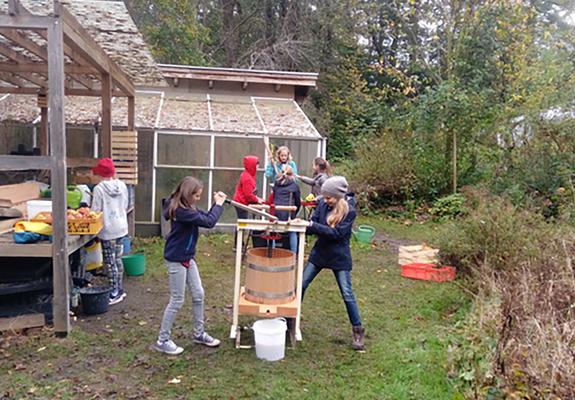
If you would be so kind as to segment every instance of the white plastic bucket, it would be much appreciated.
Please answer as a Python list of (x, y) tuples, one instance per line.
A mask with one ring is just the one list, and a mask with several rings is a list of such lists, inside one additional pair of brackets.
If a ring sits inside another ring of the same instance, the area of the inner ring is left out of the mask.
[(47, 213), (52, 211), (52, 200), (32, 200), (26, 202), (27, 208), (27, 215), (28, 219), (35, 218), (38, 213), (46, 211)]
[(275, 361), (283, 359), (285, 354), (285, 340), (287, 328), (287, 324), (285, 318), (277, 318), (275, 319), (271, 319), (259, 320), (254, 323), (253, 327), (255, 339), (256, 352), (256, 356), (260, 359), (268, 361)]

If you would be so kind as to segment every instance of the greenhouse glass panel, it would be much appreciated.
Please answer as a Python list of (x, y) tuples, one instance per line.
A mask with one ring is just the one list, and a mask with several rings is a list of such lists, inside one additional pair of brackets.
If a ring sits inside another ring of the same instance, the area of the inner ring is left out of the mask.
[(240, 137), (215, 137), (215, 167), (224, 167), (243, 168), (243, 158), (248, 155), (253, 155), (259, 157), (260, 167), (263, 167), (264, 161), (262, 158), (264, 157), (264, 144), (263, 139), (259, 138), (255, 139), (251, 139)]
[(150, 130), (138, 130), (138, 184), (136, 187), (135, 203), (136, 221), (148, 222), (152, 221), (151, 203), (153, 195), (153, 138), (154, 132)]
[(66, 132), (66, 144), (67, 156), (73, 158), (92, 158), (94, 154), (94, 132), (93, 128), (77, 128), (67, 127)]
[(162, 134), (158, 134), (158, 155), (157, 161), (159, 165), (165, 165), (204, 166), (209, 166), (210, 162), (210, 136), (204, 136), (182, 135)]
[(197, 207), (203, 210), (207, 210), (208, 206), (208, 196), (212, 195), (208, 193), (209, 177), (209, 172), (205, 170), (183, 169), (173, 168), (156, 168), (156, 194), (155, 221), (160, 222), (160, 218), (161, 198), (168, 198), (183, 178), (187, 176), (193, 176), (202, 182), (204, 186), (203, 194), (200, 201), (198, 202)]
[[(213, 171), (213, 191), (222, 191), (226, 193), (230, 199), (233, 197), (237, 183), (238, 183), (242, 171), (220, 171)], [(235, 208), (230, 206), (225, 206), (224, 213), (220, 221), (222, 223), (235, 223), (237, 218)], [(257, 195), (261, 197), (263, 180), (263, 171), (258, 172), (256, 177), (257, 181)]]

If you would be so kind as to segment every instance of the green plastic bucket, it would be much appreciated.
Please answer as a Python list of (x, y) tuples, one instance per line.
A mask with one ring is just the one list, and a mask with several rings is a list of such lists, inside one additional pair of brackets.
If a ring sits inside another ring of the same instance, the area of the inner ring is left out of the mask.
[(356, 239), (359, 243), (363, 243), (370, 244), (372, 241), (375, 235), (375, 228), (372, 227), (367, 225), (362, 225), (358, 226), (357, 230), (353, 231), (354, 235)]
[(137, 253), (129, 255), (122, 257), (125, 273), (130, 276), (136, 276), (143, 275), (145, 271), (145, 255), (142, 253)]

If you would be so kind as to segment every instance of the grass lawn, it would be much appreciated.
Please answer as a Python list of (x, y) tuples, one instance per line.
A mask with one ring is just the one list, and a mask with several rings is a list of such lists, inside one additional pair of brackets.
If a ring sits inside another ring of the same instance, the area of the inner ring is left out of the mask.
[[(200, 241), (197, 258), (206, 292), (207, 331), (224, 341), (218, 350), (194, 345), (188, 335), (191, 326), (189, 297), (178, 317), (173, 333), (174, 340), (186, 350), (181, 356), (172, 357), (150, 351), (149, 346), (156, 338), (162, 312), (168, 300), (166, 271), (162, 261), (162, 240), (139, 240), (135, 247), (147, 254), (147, 271), (143, 277), (126, 277), (127, 299), (100, 316), (79, 316), (68, 339), (56, 339), (48, 328), (28, 334), (0, 336), (0, 399), (294, 399), (309, 398), (338, 399), (448, 399), (452, 397), (446, 371), (447, 349), (446, 337), (452, 325), (464, 315), (468, 301), (462, 291), (453, 283), (429, 283), (401, 278), (396, 256), (387, 247), (376, 245), (369, 248), (354, 247), (353, 283), (367, 333), (367, 353), (359, 354), (350, 349), (351, 327), (331, 271), (323, 271), (309, 288), (302, 310), (302, 341), (293, 349), (287, 349), (285, 360), (273, 363), (258, 360), (253, 349), (236, 350), (229, 338), (234, 271), (230, 235), (205, 235)], [(409, 236), (407, 228), (390, 228), (389, 223), (372, 219), (361, 220), (402, 239), (422, 240), (433, 233), (433, 225), (417, 227), (417, 234)], [(241, 325), (250, 325), (255, 319), (241, 315)], [(169, 383), (175, 378), (180, 383)]]

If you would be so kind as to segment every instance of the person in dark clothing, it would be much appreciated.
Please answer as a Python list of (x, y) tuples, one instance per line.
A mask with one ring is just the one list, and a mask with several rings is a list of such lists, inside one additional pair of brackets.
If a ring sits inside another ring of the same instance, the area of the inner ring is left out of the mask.
[[(284, 165), (281, 172), (274, 184), (273, 192), (274, 206), (295, 206), (296, 210), (291, 212), (283, 210), (276, 210), (275, 214), (281, 222), (296, 218), (298, 212), (301, 205), (301, 196), (300, 189), (294, 179), (293, 171), (289, 165)], [(298, 241), (296, 232), (289, 232), (290, 246), (290, 250), (296, 254)]]
[[(256, 179), (257, 167), (259, 163), (258, 157), (254, 156), (245, 156), (243, 162), (244, 170), (241, 175), (234, 194), (233, 200), (244, 205), (255, 204), (261, 204), (264, 200), (257, 196)], [(238, 219), (244, 219), (248, 218), (248, 211), (235, 207), (236, 213)], [(235, 248), (237, 236), (237, 231), (234, 240), (234, 248)]]
[(353, 349), (361, 351), (365, 350), (364, 339), (365, 334), (352, 286), (351, 278), (352, 262), (350, 243), (352, 228), (356, 215), (354, 197), (348, 194), (348, 185), (346, 179), (341, 176), (334, 176), (324, 182), (321, 193), (323, 197), (319, 203), (307, 229), (306, 233), (315, 234), (318, 238), (310, 253), (307, 264), (303, 273), (303, 288), (302, 299), (309, 285), (322, 269), (332, 269), (345, 304), (349, 319), (352, 325), (353, 340), (352, 345)]
[(202, 183), (189, 175), (183, 179), (163, 207), (163, 218), (171, 220), (171, 230), (166, 239), (164, 250), (164, 259), (168, 268), (170, 292), (170, 300), (164, 312), (158, 339), (152, 346), (155, 350), (168, 354), (175, 355), (182, 353), (184, 349), (176, 345), (171, 339), (171, 329), (177, 313), (183, 305), (186, 285), (190, 291), (192, 298), (193, 324), (193, 341), (213, 348), (220, 344), (220, 340), (214, 338), (207, 333), (204, 328), (204, 291), (195, 258), (196, 246), (199, 236), (199, 228), (213, 228), (223, 213), (223, 204), (227, 196), (223, 192), (214, 193), (214, 206), (207, 212), (196, 209), (196, 203), (200, 200), (203, 189)]

